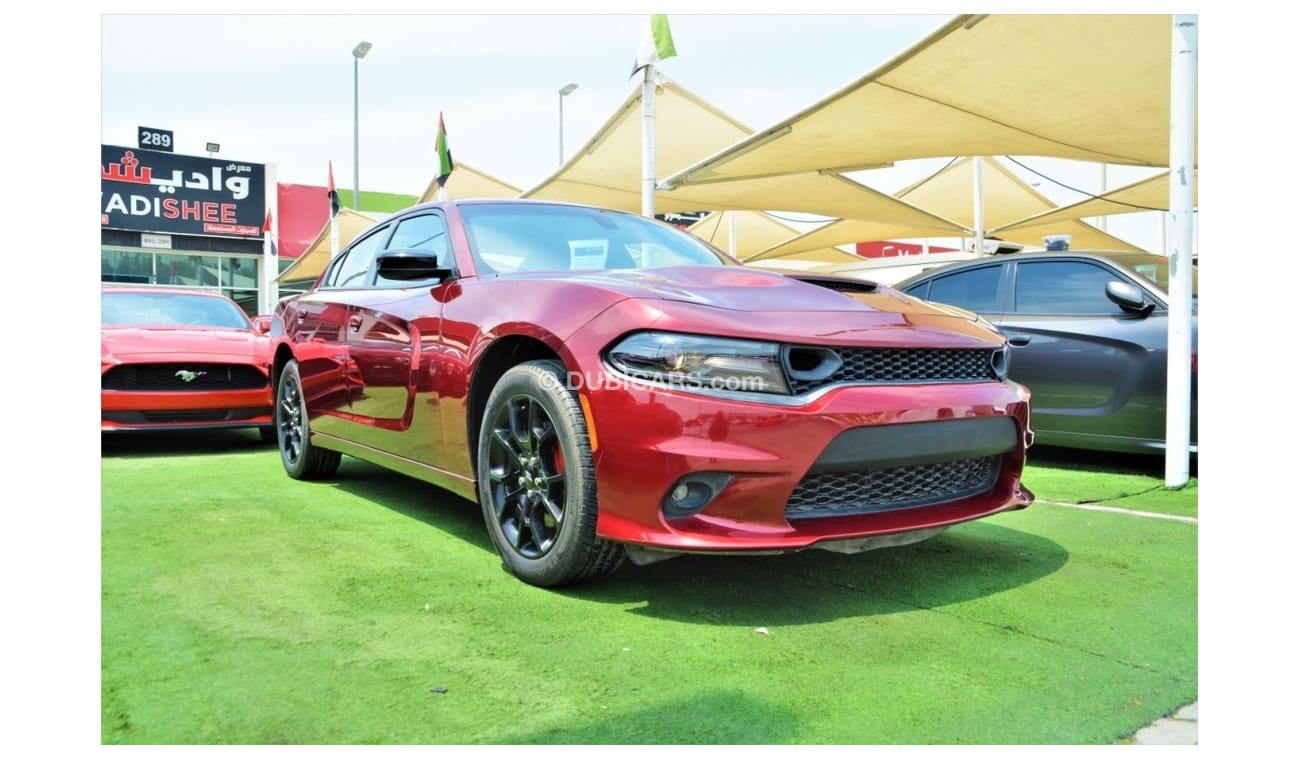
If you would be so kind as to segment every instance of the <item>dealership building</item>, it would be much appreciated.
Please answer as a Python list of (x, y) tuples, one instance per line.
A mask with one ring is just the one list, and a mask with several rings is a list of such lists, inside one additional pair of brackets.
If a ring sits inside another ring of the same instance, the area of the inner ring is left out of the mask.
[(269, 214), (275, 216), (275, 182), (273, 166), (242, 161), (182, 155), (164, 151), (101, 144), (101, 282), (106, 283), (173, 285), (214, 290), (234, 299), (250, 314), (267, 311), (274, 300), (274, 277), (279, 265), (262, 232)]

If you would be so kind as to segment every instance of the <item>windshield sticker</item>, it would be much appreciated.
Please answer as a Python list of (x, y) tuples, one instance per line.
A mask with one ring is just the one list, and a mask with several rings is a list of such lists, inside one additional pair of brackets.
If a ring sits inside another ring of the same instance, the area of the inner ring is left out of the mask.
[(604, 269), (606, 264), (608, 245), (609, 240), (601, 239), (592, 239), (588, 240), (569, 240), (570, 254), (570, 270)]

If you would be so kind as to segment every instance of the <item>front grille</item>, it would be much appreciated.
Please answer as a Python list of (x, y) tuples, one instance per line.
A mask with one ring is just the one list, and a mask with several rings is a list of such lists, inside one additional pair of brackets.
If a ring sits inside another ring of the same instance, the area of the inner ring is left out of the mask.
[(910, 349), (840, 348), (835, 350), (843, 361), (842, 365), (828, 377), (820, 380), (804, 380), (791, 378), (791, 391), (796, 395), (824, 386), (839, 383), (873, 383), (978, 382), (999, 380), (994, 369), (993, 357), (997, 349)]
[(878, 512), (944, 503), (975, 495), (993, 487), (1000, 468), (1001, 454), (933, 464), (912, 465), (855, 472), (815, 474), (805, 477), (796, 488), (787, 505), (786, 512), (787, 519), (851, 515)]
[(114, 367), (102, 375), (101, 386), (103, 390), (134, 391), (179, 391), (248, 390), (265, 388), (269, 382), (266, 374), (254, 366), (235, 364), (169, 363), (165, 364), (130, 364)]

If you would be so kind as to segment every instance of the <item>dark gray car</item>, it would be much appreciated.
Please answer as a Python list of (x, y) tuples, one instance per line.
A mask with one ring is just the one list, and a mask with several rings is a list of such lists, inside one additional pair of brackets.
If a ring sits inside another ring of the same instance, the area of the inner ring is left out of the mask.
[[(1164, 449), (1169, 268), (1167, 258), (1150, 254), (1065, 251), (992, 256), (930, 270), (893, 286), (913, 296), (974, 311), (995, 324), (1013, 346), (1009, 377), (1031, 388), (1032, 420), (1039, 443), (1088, 449), (1158, 453)], [(1197, 451), (1196, 310), (1196, 275), (1193, 271), (1191, 452)]]

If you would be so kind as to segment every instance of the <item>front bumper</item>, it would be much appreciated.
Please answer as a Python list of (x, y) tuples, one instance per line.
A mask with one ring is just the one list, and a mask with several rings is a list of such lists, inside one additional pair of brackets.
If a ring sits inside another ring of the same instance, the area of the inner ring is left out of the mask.
[[(824, 544), (825, 548), (905, 543), (902, 533), (925, 536), (952, 525), (1031, 504), (1033, 496), (1020, 482), (1029, 434), (1029, 393), (1015, 382), (850, 386), (832, 389), (803, 407), (734, 401), (665, 388), (634, 385), (585, 391), (597, 444), (594, 454), (600, 507), (596, 533), (605, 539), (674, 552), (783, 552)], [(708, 505), (690, 516), (666, 517), (664, 507), (673, 486), (692, 473), (724, 473), (730, 478)], [(862, 539), (895, 536), (875, 543)]]
[(274, 421), (269, 387), (261, 389), (191, 392), (149, 392), (101, 390), (101, 431), (154, 430), (182, 430), (249, 427), (271, 425)]

